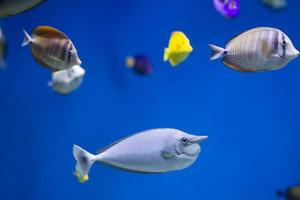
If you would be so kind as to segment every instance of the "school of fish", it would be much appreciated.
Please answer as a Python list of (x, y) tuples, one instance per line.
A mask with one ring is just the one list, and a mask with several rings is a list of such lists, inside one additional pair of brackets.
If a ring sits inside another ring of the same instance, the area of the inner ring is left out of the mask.
[[(161, 128), (143, 131), (124, 138), (115, 142), (94, 155), (76, 145), (73, 146), (73, 153), (76, 163), (74, 175), (83, 183), (90, 179), (88, 175), (92, 165), (96, 162), (127, 171), (141, 173), (162, 173), (184, 169), (192, 165), (196, 160), (201, 152), (200, 143), (209, 137), (190, 134), (173, 128)], [(294, 59), (299, 56), (299, 52), (294, 46), (287, 34), (277, 28), (269, 27), (257, 27), (241, 33), (226, 43), (224, 48), (209, 43), (212, 54), (210, 60), (222, 59), (222, 63), (232, 69), (242, 72), (263, 72), (281, 69)], [(51, 78), (47, 85), (55, 92), (61, 95), (66, 95), (79, 88), (85, 75), (85, 71), (74, 44), (66, 34), (56, 28), (48, 26), (39, 26), (34, 28), (31, 35), (24, 29), (25, 36), (22, 46), (30, 46), (32, 56), (36, 63), (50, 70)], [(173, 31), (170, 36), (168, 45), (163, 51), (163, 61), (168, 62), (173, 67), (183, 63), (193, 51), (190, 40), (183, 31)], [(46, 0), (1, 0), (0, 5), (0, 17), (3, 18), (22, 13), (43, 4)], [(126, 58), (126, 66), (133, 69), (136, 74), (147, 75), (153, 72), (152, 62), (147, 54), (137, 54)], [(211, 0), (215, 10), (226, 18), (231, 19), (239, 16), (240, 5), (238, 0)], [(7, 51), (7, 40), (1, 27), (0, 32), (0, 66), (4, 68)], [(288, 199), (300, 199), (300, 194), (299, 186), (291, 186), (285, 192), (279, 191), (277, 196), (284, 196)], [(286, 0), (262, 0), (262, 3), (274, 9), (281, 9), (287, 6)]]

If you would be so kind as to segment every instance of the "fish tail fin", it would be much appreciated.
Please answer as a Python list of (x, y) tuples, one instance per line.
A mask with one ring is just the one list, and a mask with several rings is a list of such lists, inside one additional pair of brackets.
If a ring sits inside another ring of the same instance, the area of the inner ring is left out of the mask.
[(76, 172), (73, 174), (78, 178), (79, 182), (83, 183), (87, 181), (89, 179), (88, 174), (91, 167), (96, 160), (96, 156), (92, 154), (87, 151), (76, 145), (73, 145), (73, 155), (76, 161), (77, 161), (76, 166)]
[(126, 61), (126, 65), (128, 68), (132, 68), (133, 67), (135, 63), (135, 59), (131, 56), (127, 56), (129, 57), (126, 57), (125, 63)]
[(215, 45), (209, 44), (209, 48), (211, 49), (212, 53), (210, 59), (211, 60), (219, 59), (220, 58), (224, 57), (227, 52), (226, 49), (219, 47)]
[(169, 52), (170, 54), (169, 49), (170, 48), (165, 48), (164, 51), (163, 60), (166, 62), (169, 58)]
[(23, 47), (33, 42), (33, 38), (23, 29), (23, 31), (25, 35), (24, 39), (21, 46)]

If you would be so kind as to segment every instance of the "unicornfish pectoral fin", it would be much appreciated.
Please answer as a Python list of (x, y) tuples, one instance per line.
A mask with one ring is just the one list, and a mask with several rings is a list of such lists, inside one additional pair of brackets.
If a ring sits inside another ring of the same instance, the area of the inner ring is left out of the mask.
[(227, 53), (226, 49), (219, 47), (215, 45), (209, 44), (209, 48), (211, 49), (212, 53), (210, 59), (211, 60), (220, 59), (218, 58), (223, 58), (226, 54)]
[(176, 159), (177, 157), (178, 156), (174, 153), (168, 152), (166, 151), (162, 151), (161, 154), (163, 158), (168, 160), (169, 159)]

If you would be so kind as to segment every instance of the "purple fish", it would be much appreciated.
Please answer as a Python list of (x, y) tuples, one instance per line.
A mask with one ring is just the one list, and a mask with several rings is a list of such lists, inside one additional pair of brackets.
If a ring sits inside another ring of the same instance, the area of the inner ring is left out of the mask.
[(126, 63), (127, 67), (132, 68), (138, 74), (142, 75), (146, 75), (152, 73), (153, 70), (152, 65), (150, 60), (147, 56), (143, 55), (138, 55), (131, 57), (131, 56), (126, 58)]
[(236, 17), (238, 15), (239, 11), (239, 5), (238, 0), (213, 0), (213, 3), (215, 8), (219, 13), (225, 17), (230, 17), (228, 18)]

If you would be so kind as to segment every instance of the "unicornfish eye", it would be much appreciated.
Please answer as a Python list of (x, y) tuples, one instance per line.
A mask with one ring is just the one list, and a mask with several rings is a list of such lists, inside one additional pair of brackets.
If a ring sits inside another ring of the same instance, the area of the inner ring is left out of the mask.
[(181, 137), (181, 142), (183, 145), (187, 145), (189, 143), (189, 139), (185, 137), (183, 137), (182, 139)]

